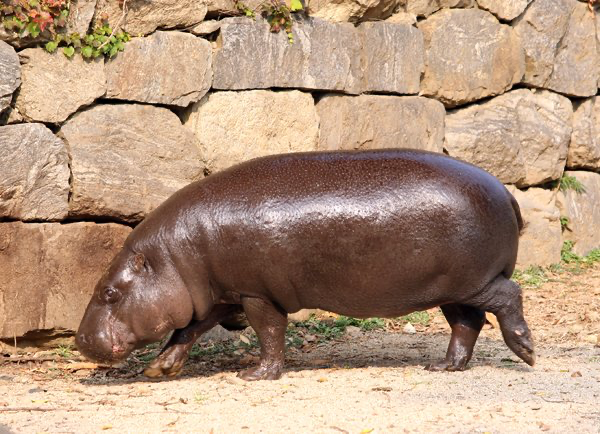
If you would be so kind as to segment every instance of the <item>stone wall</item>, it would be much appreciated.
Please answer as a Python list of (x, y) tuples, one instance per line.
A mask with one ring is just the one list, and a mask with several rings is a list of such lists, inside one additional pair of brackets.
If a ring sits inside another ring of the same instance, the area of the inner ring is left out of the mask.
[[(408, 147), (446, 153), (481, 166), (507, 184), (519, 202), (527, 225), (521, 240), (519, 267), (557, 263), (563, 240), (572, 240), (580, 255), (600, 246), (600, 107), (598, 100), (600, 16), (579, 0), (311, 0), (308, 16), (297, 16), (292, 46), (284, 33), (271, 33), (265, 20), (240, 17), (232, 0), (201, 1), (129, 0), (128, 16), (122, 22), (117, 0), (74, 0), (71, 27), (85, 32), (102, 15), (137, 36), (116, 59), (90, 61), (49, 54), (35, 45), (28, 48), (0, 29), (0, 338), (13, 338), (34, 330), (75, 328), (97, 279), (134, 225), (179, 187), (236, 163), (262, 155), (295, 151)], [(586, 192), (559, 191), (556, 185), (563, 174), (577, 178)]]

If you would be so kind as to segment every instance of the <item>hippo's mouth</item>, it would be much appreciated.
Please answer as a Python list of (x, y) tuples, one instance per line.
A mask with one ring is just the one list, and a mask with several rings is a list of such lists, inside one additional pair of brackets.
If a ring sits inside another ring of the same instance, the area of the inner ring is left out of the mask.
[(79, 351), (88, 359), (97, 363), (112, 365), (121, 362), (127, 358), (138, 346), (136, 342), (128, 342), (116, 344), (101, 342), (83, 335), (78, 335), (76, 339), (76, 345)]

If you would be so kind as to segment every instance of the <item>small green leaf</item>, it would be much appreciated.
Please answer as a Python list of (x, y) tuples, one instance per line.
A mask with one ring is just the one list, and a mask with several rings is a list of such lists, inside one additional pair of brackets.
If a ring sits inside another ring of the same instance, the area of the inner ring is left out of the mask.
[(290, 6), (290, 10), (293, 12), (303, 10), (303, 6), (300, 0), (291, 0)]
[(87, 45), (81, 49), (81, 53), (84, 58), (91, 58), (93, 54), (93, 49), (91, 46)]
[(69, 47), (64, 47), (63, 50), (64, 55), (68, 58), (72, 58), (75, 52), (75, 48), (71, 46), (67, 46)]
[(117, 55), (118, 51), (119, 51), (117, 47), (115, 46), (113, 46), (110, 50), (109, 57), (110, 55), (110, 59), (111, 58)]
[(53, 41), (49, 41), (51, 42), (46, 43), (45, 48), (49, 53), (54, 53), (56, 50), (58, 46), (58, 43)]
[(35, 38), (40, 35), (40, 30), (39, 26), (35, 23), (34, 22), (30, 22), (27, 26), (26, 28), (27, 32), (33, 37)]

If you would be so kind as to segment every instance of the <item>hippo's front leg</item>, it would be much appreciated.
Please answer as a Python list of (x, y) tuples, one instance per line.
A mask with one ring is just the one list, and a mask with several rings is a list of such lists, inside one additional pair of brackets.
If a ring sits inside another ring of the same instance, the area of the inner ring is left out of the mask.
[(270, 302), (259, 298), (252, 298), (246, 297), (242, 299), (242, 305), (250, 324), (257, 334), (261, 348), (261, 356), (259, 366), (244, 370), (239, 372), (238, 377), (248, 381), (259, 380), (275, 380), (281, 377), (284, 364), (285, 334), (287, 326), (287, 313), (277, 306)]
[(149, 365), (144, 371), (144, 375), (151, 378), (156, 378), (165, 376), (169, 377), (173, 377), (181, 373), (183, 367), (189, 356), (190, 350), (199, 337), (220, 322), (241, 311), (240, 305), (216, 305), (206, 318), (200, 321), (194, 320), (185, 328), (175, 330), (169, 341), (158, 356)]

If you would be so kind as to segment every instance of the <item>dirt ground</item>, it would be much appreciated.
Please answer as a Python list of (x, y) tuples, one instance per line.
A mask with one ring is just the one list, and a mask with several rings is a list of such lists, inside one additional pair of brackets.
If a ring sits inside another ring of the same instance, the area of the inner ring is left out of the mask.
[(119, 432), (284, 433), (374, 433), (417, 432), (505, 433), (545, 432), (600, 433), (600, 264), (580, 274), (566, 273), (555, 275), (539, 289), (525, 289), (526, 316), (536, 339), (538, 362), (535, 368), (528, 367), (506, 348), (497, 329), (488, 326), (482, 333), (468, 371), (455, 373), (425, 372), (424, 365), (443, 356), (449, 339), (449, 330), (441, 314), (435, 314), (427, 325), (415, 324), (416, 333), (402, 333), (402, 327), (364, 332), (353, 329), (342, 337), (322, 343), (306, 345), (288, 352), (286, 373), (279, 381), (246, 383), (236, 378), (236, 371), (255, 361), (253, 351), (243, 354), (204, 355), (189, 362), (182, 376), (169, 381), (149, 381), (140, 374), (142, 367), (132, 364), (120, 369), (90, 369), (75, 357), (54, 359), (43, 354), (18, 356), (19, 360), (5, 358), (0, 369), (0, 432)]

